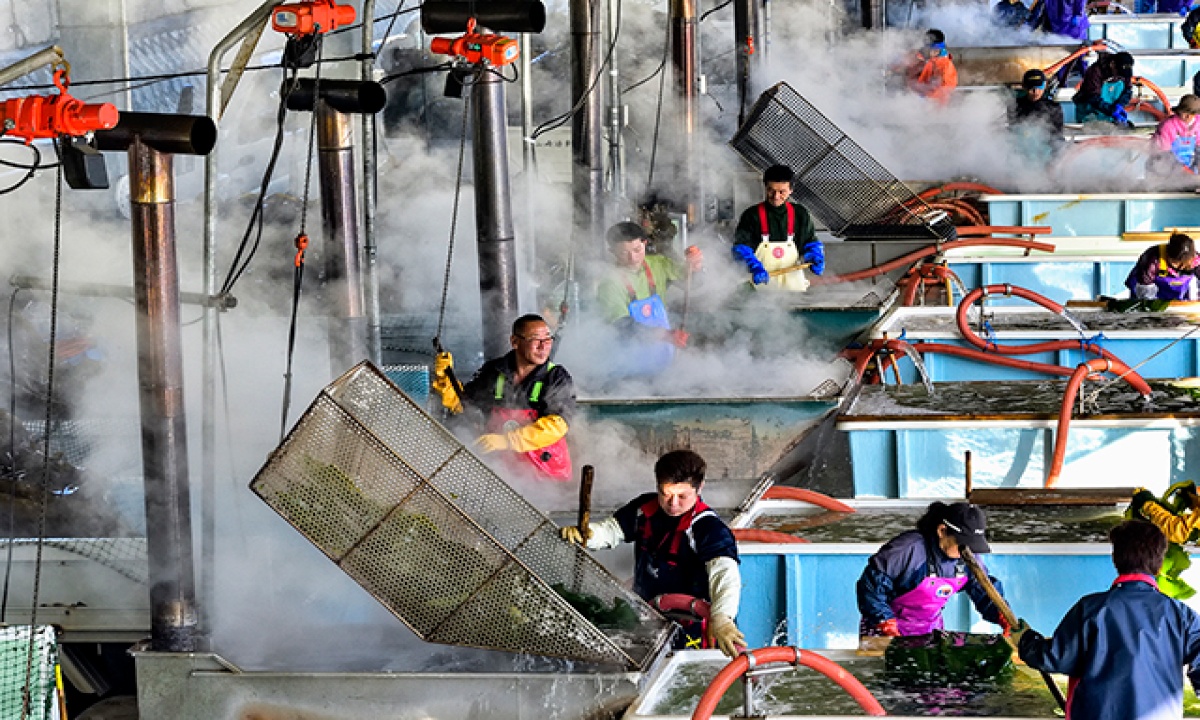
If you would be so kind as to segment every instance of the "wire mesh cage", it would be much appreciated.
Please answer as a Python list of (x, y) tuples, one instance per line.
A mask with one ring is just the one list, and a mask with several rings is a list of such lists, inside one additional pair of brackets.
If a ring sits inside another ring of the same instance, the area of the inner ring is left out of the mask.
[(561, 540), (556, 526), (495, 474), (372, 365), (364, 361), (323, 390), (253, 480), (250, 488), (425, 641), (558, 657), (642, 670), (658, 653), (673, 632), (670, 623), (619, 582), (581, 548)]
[(763, 92), (730, 142), (731, 147), (759, 171), (778, 164), (789, 166), (795, 172), (794, 197), (837, 236), (899, 236), (918, 239), (945, 239), (953, 234), (953, 227), (943, 213), (935, 211), (789, 85), (782, 82)]
[(50, 626), (12, 626), (0, 628), (0, 718), (27, 718), (31, 720), (58, 720), (65, 717), (60, 699), (61, 681), (57, 672), (59, 649), (56, 629)]

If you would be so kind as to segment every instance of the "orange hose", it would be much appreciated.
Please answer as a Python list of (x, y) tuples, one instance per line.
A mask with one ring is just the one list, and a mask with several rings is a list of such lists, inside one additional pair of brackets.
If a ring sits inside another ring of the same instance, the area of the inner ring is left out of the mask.
[(1083, 380), (1097, 372), (1113, 371), (1113, 363), (1106, 359), (1093, 359), (1079, 365), (1072, 374), (1063, 397), (1062, 407), (1058, 421), (1054, 452), (1051, 465), (1044, 484), (1044, 488), (1053, 488), (1057, 483), (1063, 467), (1073, 404)]
[(943, 194), (955, 192), (972, 192), (980, 194), (990, 194), (994, 195), (1005, 194), (1000, 190), (983, 184), (963, 181), (951, 182), (936, 187), (928, 189), (918, 194), (919, 199), (925, 200)]
[(808, 667), (819, 672), (835, 682), (853, 698), (869, 716), (885, 716), (886, 712), (866, 687), (855, 677), (840, 666), (821, 655), (810, 651), (792, 647), (768, 647), (747, 651), (730, 661), (714, 678), (700, 699), (692, 715), (692, 720), (710, 720), (720, 700), (735, 681), (750, 669), (752, 659), (755, 667), (768, 663), (786, 663)]
[(1106, 42), (1099, 40), (1089, 45), (1076, 50), (1061, 60), (1044, 69), (1044, 72), (1047, 77), (1055, 73), (1068, 63), (1094, 50), (1099, 52), (1108, 50), (1108, 46)]
[(679, 613), (689, 613), (701, 619), (708, 619), (710, 615), (711, 602), (683, 593), (665, 593), (654, 598), (651, 602), (652, 607), (662, 613), (674, 612)]
[(815, 285), (821, 285), (855, 281), (878, 276), (900, 267), (906, 266), (926, 257), (958, 248), (984, 246), (1016, 247), (1054, 253), (1055, 245), (1019, 238), (969, 238), (945, 242), (939, 245), (931, 245), (873, 267), (839, 276), (819, 276), (812, 278), (811, 283)]
[(956, 231), (960, 237), (965, 236), (979, 236), (999, 234), (1039, 235), (1052, 233), (1054, 228), (1046, 226), (994, 226), (984, 225), (982, 226), (967, 226), (957, 227)]
[(795, 500), (813, 504), (828, 510), (846, 513), (852, 513), (856, 512), (855, 508), (827, 495), (812, 490), (788, 486), (773, 485), (764, 492), (761, 499), (776, 500)]
[(793, 535), (772, 530), (752, 528), (739, 528), (730, 530), (737, 542), (751, 542), (777, 544), (802, 544), (809, 543), (809, 540)]
[(1163, 107), (1164, 116), (1170, 115), (1172, 111), (1172, 106), (1164, 91), (1152, 81), (1146, 78), (1140, 76), (1136, 76), (1131, 79), (1132, 85), (1140, 85), (1149, 89), (1154, 92)]

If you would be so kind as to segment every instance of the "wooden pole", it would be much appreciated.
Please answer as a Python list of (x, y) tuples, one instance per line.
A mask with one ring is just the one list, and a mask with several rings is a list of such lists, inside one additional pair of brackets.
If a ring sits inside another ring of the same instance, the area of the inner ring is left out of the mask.
[(590, 465), (584, 465), (581, 470), (581, 481), (579, 495), (579, 505), (577, 521), (578, 528), (585, 543), (588, 539), (588, 531), (590, 523), (590, 514), (592, 490), (594, 481), (594, 467)]
[[(981, 586), (989, 598), (996, 606), (1009, 626), (1014, 628), (1018, 625), (1019, 621), (1008, 604), (996, 589), (990, 579), (969, 548), (962, 546), (960, 552), (972, 575)], [(1066, 701), (1059, 687), (1046, 671), (1039, 671), (1050, 692), (1061, 709), (1066, 710)]]
[(965, 478), (965, 499), (970, 501), (971, 496), (973, 489), (972, 458), (972, 454), (969, 450), (964, 452)]

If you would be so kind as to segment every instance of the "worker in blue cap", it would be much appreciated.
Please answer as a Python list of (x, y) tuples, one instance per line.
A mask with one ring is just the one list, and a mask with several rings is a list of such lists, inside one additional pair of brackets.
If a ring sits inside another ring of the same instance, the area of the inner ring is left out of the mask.
[(815, 227), (809, 211), (791, 200), (795, 175), (791, 168), (784, 165), (773, 165), (763, 173), (764, 201), (748, 208), (741, 214), (735, 232), (735, 240), (732, 250), (733, 257), (744, 264), (754, 285), (774, 290), (801, 292), (808, 290), (809, 280), (803, 275), (805, 267), (816, 275), (822, 274), (825, 266), (824, 245), (816, 238)]
[(1155, 582), (1168, 544), (1162, 532), (1150, 522), (1129, 519), (1111, 529), (1112, 559), (1118, 575), (1109, 590), (1084, 596), (1065, 615), (1051, 637), (1045, 638), (1020, 620), (1012, 633), (1020, 658), (1032, 668), (1068, 675), (1067, 718), (1094, 720), (1174, 720), (1183, 716), (1183, 667), (1194, 689), (1200, 687), (1200, 615), (1184, 604), (1161, 593)]

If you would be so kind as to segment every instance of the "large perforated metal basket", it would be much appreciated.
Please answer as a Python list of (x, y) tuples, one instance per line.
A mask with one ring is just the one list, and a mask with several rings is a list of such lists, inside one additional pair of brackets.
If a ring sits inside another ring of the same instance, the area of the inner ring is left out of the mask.
[(363, 362), (324, 389), (250, 484), (250, 488), (424, 640), (643, 669), (669, 639), (672, 626), (580, 548), (561, 540), (556, 526), (495, 474), (372, 365)]
[(795, 173), (794, 197), (832, 232), (840, 236), (894, 235), (943, 240), (953, 232), (953, 227), (906, 186), (788, 84), (781, 82), (770, 88), (759, 97), (730, 143), (731, 147), (759, 171), (778, 164), (790, 166)]

